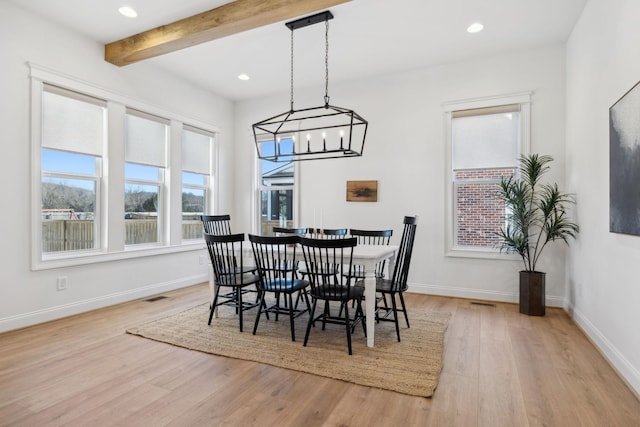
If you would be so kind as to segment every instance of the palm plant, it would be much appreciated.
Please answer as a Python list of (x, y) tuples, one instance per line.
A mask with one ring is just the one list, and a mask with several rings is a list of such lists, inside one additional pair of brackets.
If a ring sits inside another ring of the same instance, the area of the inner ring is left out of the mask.
[(556, 184), (540, 184), (540, 179), (550, 168), (548, 164), (553, 158), (547, 155), (532, 154), (520, 157), (519, 175), (501, 179), (499, 195), (505, 203), (507, 212), (506, 223), (498, 233), (500, 240), (499, 249), (508, 253), (517, 253), (521, 256), (526, 271), (536, 271), (536, 265), (543, 250), (550, 241), (561, 240), (568, 244), (570, 238), (575, 238), (579, 230), (579, 226), (567, 217), (566, 205), (575, 203), (572, 195), (560, 192)]

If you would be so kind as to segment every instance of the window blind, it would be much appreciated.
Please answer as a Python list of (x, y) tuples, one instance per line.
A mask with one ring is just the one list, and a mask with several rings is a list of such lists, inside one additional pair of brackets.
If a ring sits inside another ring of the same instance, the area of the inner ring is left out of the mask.
[(42, 147), (71, 152), (87, 154), (98, 156), (102, 155), (106, 132), (106, 102), (102, 100), (46, 84), (42, 93)]
[(128, 110), (125, 119), (126, 136), (125, 149), (125, 160), (128, 162), (159, 167), (166, 167), (167, 163), (167, 149), (168, 121), (151, 115), (133, 110)]
[(199, 129), (185, 126), (182, 132), (182, 167), (183, 171), (202, 174), (209, 175), (211, 171), (211, 153), (213, 138), (213, 134)]
[(454, 170), (505, 167), (516, 167), (520, 144), (520, 109), (518, 104), (501, 106), (458, 111), (452, 112), (451, 128), (452, 136), (452, 166)]

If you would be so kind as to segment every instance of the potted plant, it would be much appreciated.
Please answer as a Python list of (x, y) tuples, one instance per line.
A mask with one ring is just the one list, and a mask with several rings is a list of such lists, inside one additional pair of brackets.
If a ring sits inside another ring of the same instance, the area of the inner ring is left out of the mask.
[(568, 244), (570, 238), (575, 238), (579, 230), (579, 226), (567, 217), (566, 206), (575, 202), (572, 195), (559, 191), (557, 184), (544, 184), (539, 181), (550, 168), (548, 164), (554, 159), (547, 155), (529, 154), (520, 157), (519, 173), (501, 180), (499, 194), (506, 206), (506, 221), (499, 233), (500, 240), (499, 245), (500, 251), (519, 254), (524, 264), (524, 270), (520, 271), (520, 312), (528, 315), (545, 316), (545, 273), (536, 270), (536, 266), (543, 250), (549, 242), (561, 240)]

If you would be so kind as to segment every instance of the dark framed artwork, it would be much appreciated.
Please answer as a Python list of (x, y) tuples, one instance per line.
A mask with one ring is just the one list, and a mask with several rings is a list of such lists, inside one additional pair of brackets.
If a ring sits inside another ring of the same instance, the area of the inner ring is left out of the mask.
[(366, 180), (364, 181), (347, 181), (346, 192), (346, 200), (354, 202), (377, 202), (377, 192), (378, 182), (375, 180)]
[(610, 217), (610, 232), (636, 235), (640, 235), (640, 81), (609, 108), (610, 156), (610, 205), (609, 209)]

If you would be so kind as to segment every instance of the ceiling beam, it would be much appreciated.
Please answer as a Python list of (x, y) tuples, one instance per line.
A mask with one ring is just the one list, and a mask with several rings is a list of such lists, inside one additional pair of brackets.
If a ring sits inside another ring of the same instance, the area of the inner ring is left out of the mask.
[(352, 0), (236, 0), (211, 10), (140, 33), (105, 45), (105, 60), (119, 66), (126, 65), (234, 34), (266, 25), (297, 17), (339, 4), (347, 2)]

